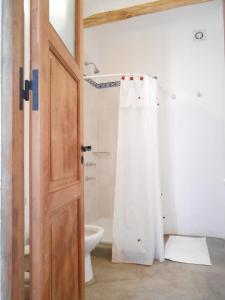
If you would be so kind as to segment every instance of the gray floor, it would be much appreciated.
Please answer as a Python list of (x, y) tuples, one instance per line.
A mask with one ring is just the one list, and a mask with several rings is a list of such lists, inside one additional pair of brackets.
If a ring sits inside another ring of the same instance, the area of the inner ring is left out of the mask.
[(153, 266), (149, 267), (137, 265), (125, 264), (111, 264), (111, 254), (109, 249), (100, 248), (94, 251), (92, 258), (95, 275), (94, 283), (86, 287), (86, 295), (85, 300), (121, 300), (125, 299), (140, 300), (204, 300), (225, 300), (225, 241), (220, 239), (211, 238), (207, 238), (208, 245), (212, 264), (212, 266), (205, 266), (186, 264), (167, 261), (163, 263), (155, 262)]

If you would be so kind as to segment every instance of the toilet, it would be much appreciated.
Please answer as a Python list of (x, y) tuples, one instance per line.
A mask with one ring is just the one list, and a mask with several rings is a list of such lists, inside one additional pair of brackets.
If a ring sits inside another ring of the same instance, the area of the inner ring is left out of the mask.
[(93, 279), (93, 272), (91, 260), (91, 251), (94, 250), (94, 249), (101, 240), (103, 236), (104, 232), (104, 230), (102, 227), (94, 225), (85, 225), (85, 284)]

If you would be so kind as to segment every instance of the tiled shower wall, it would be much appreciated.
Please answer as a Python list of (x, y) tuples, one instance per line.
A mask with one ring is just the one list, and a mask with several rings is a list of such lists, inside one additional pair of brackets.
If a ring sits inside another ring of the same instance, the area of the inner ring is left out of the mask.
[[(93, 151), (84, 153), (84, 193), (85, 215), (85, 222), (90, 223), (95, 220), (99, 218), (99, 208), (97, 194), (97, 161), (96, 162), (97, 156), (93, 155)], [(87, 83), (85, 83), (84, 88), (84, 145), (92, 145), (92, 150), (96, 150), (97, 144), (97, 123), (98, 119), (97, 118), (98, 113), (97, 98), (97, 91)], [(89, 162), (96, 164), (96, 166), (86, 167)], [(87, 180), (87, 176), (88, 177), (96, 178), (96, 180)]]
[[(97, 89), (85, 82), (84, 93), (84, 137), (85, 145), (92, 145), (92, 151), (85, 154), (85, 173), (84, 177), (85, 195), (85, 223), (91, 223), (97, 219), (104, 218), (110, 219), (113, 217), (115, 178), (116, 154), (117, 141), (118, 113), (119, 89), (117, 88)], [(95, 165), (87, 166), (91, 163)]]
[(105, 153), (99, 153), (97, 159), (97, 172), (98, 180), (97, 189), (99, 204), (100, 218), (106, 218), (112, 219), (113, 215), (114, 205), (115, 173), (116, 161), (117, 137), (118, 115), (119, 88), (111, 87), (113, 88), (99, 89), (98, 108), (98, 138), (97, 143), (99, 152), (107, 152)]

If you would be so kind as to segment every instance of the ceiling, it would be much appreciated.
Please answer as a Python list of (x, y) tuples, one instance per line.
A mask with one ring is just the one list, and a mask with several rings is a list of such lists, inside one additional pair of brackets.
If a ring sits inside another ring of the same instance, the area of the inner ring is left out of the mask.
[(83, 1), (84, 5), (84, 17), (87, 17), (94, 14), (107, 11), (119, 9), (145, 3), (150, 2), (155, 2), (159, 0), (156, 0), (110, 0), (85, 0)]

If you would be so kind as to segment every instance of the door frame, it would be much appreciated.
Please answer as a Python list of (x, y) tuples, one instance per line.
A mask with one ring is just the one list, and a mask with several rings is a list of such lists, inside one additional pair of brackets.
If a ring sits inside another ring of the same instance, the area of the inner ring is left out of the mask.
[(23, 166), (23, 110), (19, 110), (19, 68), (23, 66), (23, 4), (23, 0), (3, 0), (1, 4), (1, 83), (1, 122), (2, 126), (1, 131), (1, 283), (1, 299), (8, 300), (23, 300), (24, 280), (24, 206), (23, 183), (24, 179)]
[[(24, 185), (23, 181), (24, 173), (23, 167), (24, 163), (23, 156), (24, 151), (23, 138), (23, 111), (18, 110), (19, 100), (19, 68), (23, 67), (24, 51), (24, 13), (23, 0), (2, 0), (0, 7), (0, 68), (1, 74), (0, 78), (1, 124), (0, 132), (1, 136), (0, 142), (1, 154), (1, 166), (0, 187), (1, 191), (0, 204), (0, 285), (0, 298), (6, 300), (24, 300)], [(82, 50), (80, 56), (76, 58), (81, 66), (83, 62)], [(80, 282), (81, 293), (80, 297), (83, 298), (83, 284)], [(83, 260), (79, 266), (81, 274), (83, 272)], [(82, 29), (82, 21), (79, 16), (78, 23)], [(77, 36), (82, 45), (82, 34)], [(79, 10), (81, 10), (82, 3), (80, 1), (79, 6)], [(82, 229), (79, 234), (83, 234)], [(80, 132), (81, 136), (84, 133)], [(81, 246), (82, 251), (84, 246)]]

